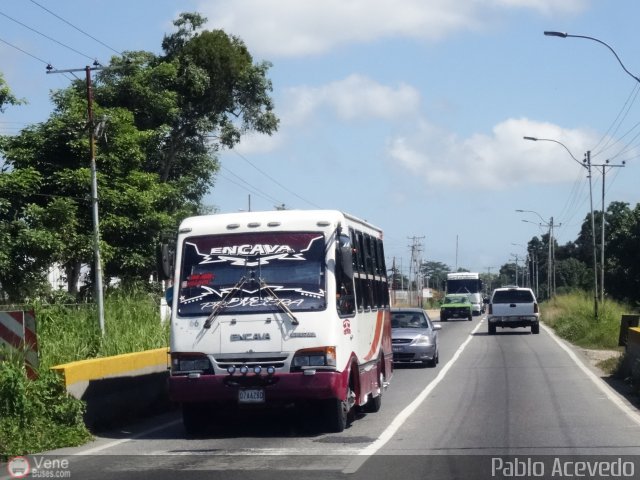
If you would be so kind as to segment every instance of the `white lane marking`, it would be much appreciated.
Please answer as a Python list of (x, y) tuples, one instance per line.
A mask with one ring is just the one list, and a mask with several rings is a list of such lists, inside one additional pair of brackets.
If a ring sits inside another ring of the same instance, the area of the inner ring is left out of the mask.
[(453, 356), (444, 366), (433, 381), (431, 381), (419, 395), (397, 415), (389, 425), (376, 440), (357, 453), (357, 456), (341, 473), (350, 474), (355, 473), (366, 461), (369, 457), (375, 455), (396, 433), (410, 416), (418, 409), (421, 404), (444, 378), (453, 365), (458, 359), (466, 347), (473, 338), (473, 336), (483, 323), (482, 319), (469, 335), (467, 339), (462, 343)]
[(174, 420), (144, 431), (127, 438), (117, 440), (86, 450), (77, 453), (77, 455), (91, 455), (101, 451), (109, 449), (121, 444), (146, 436), (153, 433), (173, 426), (181, 423), (181, 420)]
[(628, 405), (619, 394), (610, 387), (583, 363), (571, 348), (566, 345), (564, 341), (559, 338), (551, 328), (541, 323), (542, 327), (551, 337), (569, 356), (574, 362), (598, 388), (601, 392), (631, 419), (640, 426), (640, 416), (637, 411)]

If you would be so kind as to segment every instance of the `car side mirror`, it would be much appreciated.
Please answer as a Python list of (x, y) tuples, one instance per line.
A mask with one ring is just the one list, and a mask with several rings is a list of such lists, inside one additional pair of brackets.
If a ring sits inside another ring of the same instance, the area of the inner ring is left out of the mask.
[(441, 330), (442, 326), (443, 325), (438, 324), (434, 324), (433, 327), (434, 331)]

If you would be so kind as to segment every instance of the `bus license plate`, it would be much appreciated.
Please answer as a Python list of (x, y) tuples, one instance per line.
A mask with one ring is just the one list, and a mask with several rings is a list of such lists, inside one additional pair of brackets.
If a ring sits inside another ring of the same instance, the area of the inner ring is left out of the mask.
[(265, 393), (264, 389), (240, 389), (239, 392), (239, 403), (265, 403)]

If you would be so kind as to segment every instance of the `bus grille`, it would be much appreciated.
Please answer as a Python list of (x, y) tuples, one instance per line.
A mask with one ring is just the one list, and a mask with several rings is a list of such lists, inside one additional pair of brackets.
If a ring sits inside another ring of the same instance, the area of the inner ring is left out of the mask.
[(263, 355), (258, 356), (238, 355), (221, 356), (213, 357), (219, 368), (226, 369), (231, 366), (239, 367), (245, 365), (249, 367), (258, 366), (265, 368), (272, 365), (275, 368), (283, 368), (288, 356), (286, 355)]

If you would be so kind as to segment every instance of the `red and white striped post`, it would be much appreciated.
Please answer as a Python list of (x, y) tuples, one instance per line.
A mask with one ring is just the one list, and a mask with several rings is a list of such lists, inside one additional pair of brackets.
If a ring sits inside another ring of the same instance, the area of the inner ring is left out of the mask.
[(4, 345), (10, 349), (17, 350), (24, 353), (25, 357), (25, 367), (29, 378), (33, 379), (37, 378), (38, 356), (35, 315), (33, 311), (6, 311), (0, 313), (0, 345)]

